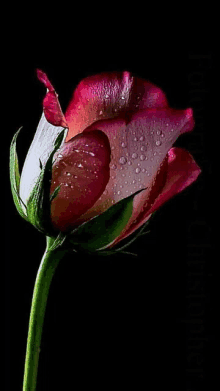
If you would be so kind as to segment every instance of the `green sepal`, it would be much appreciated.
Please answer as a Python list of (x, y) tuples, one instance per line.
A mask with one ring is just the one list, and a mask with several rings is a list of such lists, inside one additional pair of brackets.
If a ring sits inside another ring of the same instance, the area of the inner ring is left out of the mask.
[[(61, 232), (60, 231), (57, 237), (50, 237), (50, 242), (51, 244), (49, 248), (48, 247), (48, 251), (53, 251), (57, 249), (58, 247), (62, 246), (62, 248), (64, 248), (63, 244), (67, 237), (67, 235), (65, 233)], [(65, 249), (68, 250), (68, 248)]]
[(10, 147), (10, 158), (9, 162), (10, 178), (11, 189), (14, 202), (15, 205), (17, 210), (21, 217), (28, 221), (28, 219), (22, 208), (21, 203), (22, 203), (26, 209), (26, 207), (19, 195), (20, 183), (20, 178), (19, 169), (18, 158), (16, 150), (16, 143), (18, 135), (19, 134), (22, 127), (20, 127), (13, 137)]
[(58, 194), (61, 186), (59, 185), (60, 186), (56, 187), (54, 191), (50, 197), (50, 202), (54, 201), (53, 200)]
[(79, 250), (94, 251), (101, 249), (105, 247), (114, 241), (121, 233), (127, 224), (132, 214), (133, 208), (133, 200), (136, 195), (146, 189), (142, 189), (129, 196), (121, 200), (117, 203), (112, 206), (104, 212), (79, 226), (68, 236), (68, 240), (75, 248), (79, 247)]
[(40, 160), (40, 167), (42, 167), (40, 174), (33, 189), (27, 202), (27, 213), (28, 221), (33, 225), (41, 232), (48, 236), (54, 236), (54, 231), (52, 227), (50, 213), (51, 208), (50, 207), (51, 201), (57, 196), (60, 187), (58, 186), (50, 197), (50, 183), (52, 175), (52, 171), (53, 157), (55, 153), (59, 148), (63, 140), (64, 136), (65, 129), (63, 129), (56, 139), (54, 144), (54, 148), (49, 157), (44, 167)]
[(145, 223), (134, 232), (126, 238), (122, 240), (119, 244), (114, 247), (110, 249), (107, 248), (106, 250), (97, 251), (97, 254), (102, 256), (106, 256), (120, 253), (123, 254), (127, 254), (135, 256), (139, 255), (137, 254), (125, 251), (124, 250), (140, 237), (149, 233), (151, 231), (149, 230), (145, 232), (144, 232), (146, 228), (152, 222), (152, 218), (154, 217), (156, 212), (153, 212), (147, 222)]

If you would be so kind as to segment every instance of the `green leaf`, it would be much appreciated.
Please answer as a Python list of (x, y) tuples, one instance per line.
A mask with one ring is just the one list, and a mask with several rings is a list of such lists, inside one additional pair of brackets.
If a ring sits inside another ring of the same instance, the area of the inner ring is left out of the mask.
[(16, 143), (18, 135), (22, 127), (15, 133), (10, 146), (10, 158), (9, 162), (10, 178), (11, 189), (14, 202), (15, 205), (18, 212), (21, 216), (23, 219), (28, 220), (27, 216), (25, 214), (21, 205), (22, 202), (26, 209), (26, 206), (21, 199), (19, 195), (20, 184), (20, 180), (19, 167), (17, 154), (16, 149)]
[(127, 224), (132, 214), (133, 208), (133, 200), (136, 195), (146, 189), (141, 189), (135, 193), (121, 200), (103, 213), (93, 218), (87, 222), (83, 224), (73, 231), (69, 239), (71, 243), (75, 245), (79, 245), (79, 248), (90, 251), (95, 251), (104, 247), (111, 243), (114, 239), (118, 237)]
[(55, 198), (59, 191), (59, 187), (56, 188), (51, 197), (50, 196), (50, 183), (52, 172), (52, 165), (53, 157), (55, 153), (60, 146), (63, 140), (64, 134), (65, 129), (63, 129), (56, 139), (54, 144), (54, 148), (49, 157), (44, 167), (42, 167), (40, 174), (33, 189), (27, 202), (27, 211), (28, 221), (33, 225), (41, 232), (49, 236), (53, 234), (53, 229), (51, 224), (50, 211), (50, 207), (51, 199)]

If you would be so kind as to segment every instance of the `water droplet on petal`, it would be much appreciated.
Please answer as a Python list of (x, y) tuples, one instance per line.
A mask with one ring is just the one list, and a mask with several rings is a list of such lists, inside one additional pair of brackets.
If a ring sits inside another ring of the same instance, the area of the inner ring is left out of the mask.
[(119, 163), (121, 164), (125, 164), (127, 161), (126, 157), (122, 156), (121, 158), (120, 156)]
[(141, 151), (146, 151), (147, 149), (148, 148), (144, 145), (142, 146), (141, 147)]
[(77, 166), (77, 167), (82, 168), (83, 167), (81, 163), (80, 162)]
[(140, 158), (140, 160), (143, 160), (141, 161), (145, 160), (145, 155), (141, 155)]
[(156, 134), (159, 135), (161, 135), (162, 131), (161, 130), (157, 130)]
[(142, 135), (139, 139), (140, 141), (144, 141), (145, 137), (143, 136)]
[(140, 167), (136, 168), (135, 172), (138, 173), (140, 173), (141, 169), (139, 168)]
[(99, 115), (102, 115), (103, 113), (102, 109), (101, 111), (100, 109)]
[(137, 137), (136, 138), (135, 136), (134, 141), (137, 141)]
[(122, 148), (126, 148), (126, 143), (122, 142), (121, 144)]
[(58, 157), (63, 157), (63, 155), (62, 154), (58, 154)]
[(67, 173), (66, 171), (66, 175), (69, 176), (72, 174), (68, 172)]
[(90, 152), (88, 153), (92, 156), (94, 156), (96, 155), (92, 152)]
[(133, 153), (132, 156), (133, 159), (135, 159), (139, 156), (135, 153)]
[(159, 146), (161, 145), (161, 141), (159, 139), (157, 142), (156, 140), (156, 145)]

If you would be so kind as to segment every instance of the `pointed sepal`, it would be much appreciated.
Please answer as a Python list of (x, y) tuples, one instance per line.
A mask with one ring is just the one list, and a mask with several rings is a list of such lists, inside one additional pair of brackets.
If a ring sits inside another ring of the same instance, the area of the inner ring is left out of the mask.
[(28, 219), (22, 207), (22, 203), (25, 209), (26, 207), (19, 195), (20, 183), (20, 178), (19, 167), (18, 158), (16, 150), (16, 143), (18, 135), (19, 134), (22, 127), (20, 127), (13, 137), (10, 147), (10, 158), (9, 162), (10, 178), (11, 189), (14, 202), (15, 205), (17, 210), (21, 217), (28, 221)]
[(50, 206), (51, 202), (57, 195), (59, 191), (59, 187), (58, 186), (50, 197), (50, 187), (51, 183), (53, 158), (54, 155), (61, 145), (63, 141), (65, 133), (65, 129), (63, 129), (56, 139), (54, 144), (54, 148), (49, 157), (44, 167), (41, 162), (40, 163), (41, 171), (39, 176), (33, 189), (27, 202), (27, 213), (28, 221), (33, 225), (41, 232), (49, 236), (53, 236), (54, 232), (51, 222), (50, 211), (51, 210)]
[(133, 208), (133, 200), (136, 195), (146, 189), (142, 189), (129, 196), (121, 200), (99, 215), (82, 224), (74, 230), (72, 232), (68, 237), (68, 240), (76, 249), (84, 251), (92, 252), (104, 249), (118, 237), (127, 224), (132, 214)]

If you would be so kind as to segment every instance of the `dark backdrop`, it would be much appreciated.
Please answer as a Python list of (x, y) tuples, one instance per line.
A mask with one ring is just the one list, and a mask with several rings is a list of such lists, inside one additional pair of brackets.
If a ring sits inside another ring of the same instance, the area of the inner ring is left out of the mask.
[[(34, 28), (41, 30), (41, 35), (29, 36), (30, 27), (29, 23), (20, 31), (18, 22), (12, 31), (12, 37), (8, 34), (5, 46), (2, 76), (2, 83), (4, 87), (4, 107), (2, 111), (2, 127), (4, 166), (4, 209), (5, 214), (3, 243), (4, 247), (5, 285), (5, 363), (5, 390), (22, 390), (22, 382), (30, 306), (35, 278), (45, 247), (45, 238), (19, 216), (14, 206), (10, 190), (8, 166), (10, 142), (17, 129), (23, 125), (18, 141), (18, 155), (21, 168), (42, 112), (42, 100), (46, 91), (36, 77), (36, 67), (47, 73), (57, 92), (64, 112), (74, 89), (82, 78), (104, 71), (127, 70), (137, 76), (152, 81), (166, 92), (171, 107), (182, 108), (193, 107), (196, 125), (193, 133), (182, 136), (175, 144), (190, 151), (202, 169), (202, 173), (196, 182), (161, 208), (150, 225), (151, 232), (133, 244), (129, 250), (138, 254), (137, 258), (123, 255), (100, 259), (93, 257), (82, 258), (74, 254), (61, 262), (54, 277), (49, 296), (42, 339), (37, 390), (45, 391), (57, 389), (64, 390), (95, 388), (99, 390), (131, 387), (134, 391), (153, 383), (153, 389), (159, 389), (161, 383), (170, 390), (182, 390), (193, 391), (211, 389), (217, 369), (214, 357), (216, 334), (214, 316), (216, 309), (215, 256), (212, 236), (213, 228), (211, 217), (214, 211), (211, 195), (213, 171), (212, 141), (214, 129), (212, 121), (212, 101), (216, 63), (215, 51), (208, 38), (192, 41), (185, 37), (176, 43), (174, 31), (171, 40), (163, 40), (163, 34), (152, 44), (150, 35), (136, 34), (126, 35), (124, 27), (119, 28), (125, 34), (112, 35), (94, 25), (83, 34), (84, 28), (83, 21), (80, 30), (73, 26), (72, 35), (65, 39), (65, 23), (60, 23), (59, 27), (51, 20), (39, 21)], [(60, 37), (61, 29), (64, 35)]]

